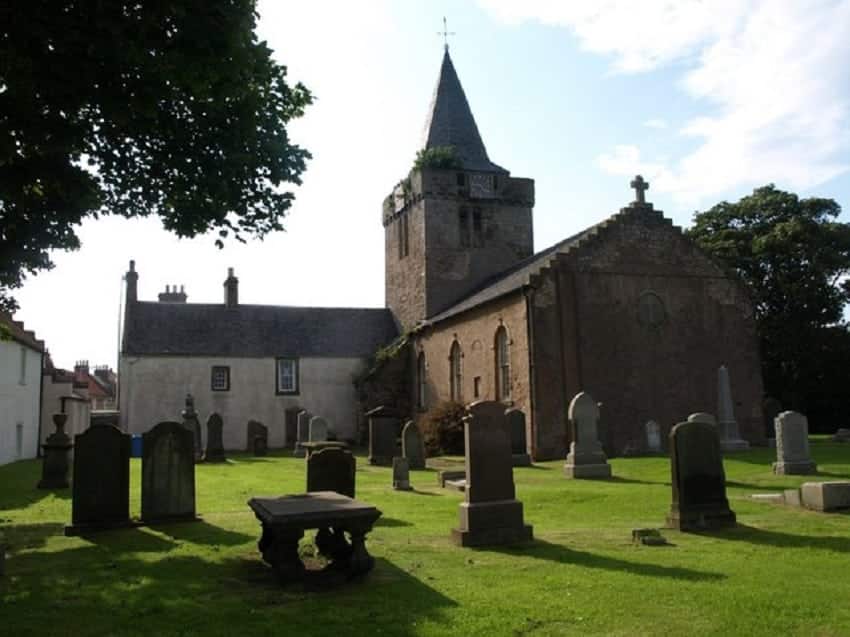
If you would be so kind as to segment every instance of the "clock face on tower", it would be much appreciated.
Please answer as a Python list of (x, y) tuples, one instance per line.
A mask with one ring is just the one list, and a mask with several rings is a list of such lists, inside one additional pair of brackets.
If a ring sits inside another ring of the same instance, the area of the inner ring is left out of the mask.
[(493, 176), (489, 174), (483, 174), (479, 173), (470, 175), (470, 197), (482, 199), (494, 198), (495, 194), (493, 184)]

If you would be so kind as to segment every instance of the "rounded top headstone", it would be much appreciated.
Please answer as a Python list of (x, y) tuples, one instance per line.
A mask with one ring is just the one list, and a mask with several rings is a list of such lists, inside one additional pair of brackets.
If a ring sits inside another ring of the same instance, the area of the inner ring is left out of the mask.
[(591, 395), (585, 392), (580, 392), (574, 397), (570, 403), (568, 411), (568, 417), (571, 421), (578, 422), (583, 422), (588, 420), (597, 421), (600, 414), (598, 405)]
[(697, 422), (713, 426), (717, 425), (715, 417), (711, 414), (706, 412), (697, 412), (688, 416), (687, 421), (690, 422)]

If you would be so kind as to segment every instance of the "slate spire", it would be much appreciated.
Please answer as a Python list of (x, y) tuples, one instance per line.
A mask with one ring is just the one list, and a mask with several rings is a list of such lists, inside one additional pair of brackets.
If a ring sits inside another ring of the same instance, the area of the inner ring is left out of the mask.
[(437, 84), (434, 93), (425, 126), (423, 147), (427, 149), (453, 145), (466, 170), (497, 172), (508, 172), (490, 161), (462, 87), (446, 46)]

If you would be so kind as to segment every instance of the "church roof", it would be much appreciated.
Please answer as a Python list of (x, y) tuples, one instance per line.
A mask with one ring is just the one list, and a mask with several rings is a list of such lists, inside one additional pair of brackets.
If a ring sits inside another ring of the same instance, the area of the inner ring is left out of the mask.
[(388, 309), (330, 308), (254, 305), (238, 305), (230, 308), (222, 304), (206, 304), (135, 302), (128, 309), (124, 334), (123, 353), (130, 355), (179, 355), (253, 357), (293, 356), (306, 357), (368, 357), (399, 334), (393, 318)]
[(453, 146), (466, 170), (507, 173), (507, 171), (490, 161), (462, 87), (448, 52), (446, 48), (425, 127), (423, 148), (428, 149), (439, 147)]
[(529, 278), (540, 271), (556, 254), (567, 251), (595, 232), (598, 227), (609, 221), (605, 220), (559, 242), (519, 262), (510, 268), (492, 277), (479, 286), (468, 295), (450, 307), (427, 319), (427, 323), (436, 323), (454, 316), (521, 289), (529, 283)]

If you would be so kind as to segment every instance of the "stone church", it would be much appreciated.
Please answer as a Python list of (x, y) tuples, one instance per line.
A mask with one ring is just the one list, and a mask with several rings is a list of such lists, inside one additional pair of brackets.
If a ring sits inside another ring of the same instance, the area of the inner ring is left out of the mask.
[(639, 176), (632, 183), (636, 199), (609, 218), (540, 252), (533, 250), (534, 180), (516, 177), (489, 158), (447, 49), (426, 124), (424, 149), (452, 148), (458, 161), (455, 169), (421, 167), (412, 171), (383, 202), (386, 255), (386, 304), (412, 341), (413, 403), (418, 415), (440, 401), (498, 400), (523, 410), (527, 416), (529, 453), (537, 460), (564, 457), (568, 446), (567, 408), (574, 394), (585, 390), (602, 404), (602, 443), (611, 454), (645, 449), (645, 424), (652, 419), (661, 424), (663, 433), (695, 411), (717, 412), (717, 367), (726, 364), (732, 378), (735, 415), (743, 437), (754, 443), (762, 440), (762, 381), (752, 305), (744, 288), (644, 199), (647, 185)]
[[(166, 290), (157, 302), (138, 300), (134, 267), (127, 274), (127, 298), (119, 369), (122, 424), (136, 434), (179, 414), (186, 391), (193, 393), (200, 414), (218, 411), (225, 420), (225, 446), (240, 448), (247, 418), (260, 419), (270, 426), (270, 445), (291, 444), (296, 410), (303, 408), (328, 419), (340, 438), (355, 438), (364, 405), (351, 380), (368, 368), (376, 351), (403, 334), (409, 346), (402, 348), (404, 409), (417, 419), (442, 401), (497, 400), (526, 412), (529, 453), (537, 460), (564, 457), (568, 446), (567, 407), (574, 394), (585, 390), (602, 404), (601, 440), (610, 454), (644, 449), (646, 422), (660, 422), (663, 434), (693, 411), (717, 411), (717, 367), (726, 364), (732, 379), (735, 414), (742, 436), (751, 442), (763, 441), (760, 362), (751, 303), (743, 287), (644, 200), (647, 185), (639, 176), (632, 182), (636, 199), (607, 219), (542, 251), (533, 251), (534, 181), (517, 177), (490, 160), (446, 48), (426, 127), (423, 159), (384, 201), (386, 309), (304, 308), (240, 305), (234, 273), (224, 282), (224, 304), (187, 304), (185, 293)], [(428, 153), (450, 159), (449, 164), (427, 161)]]

